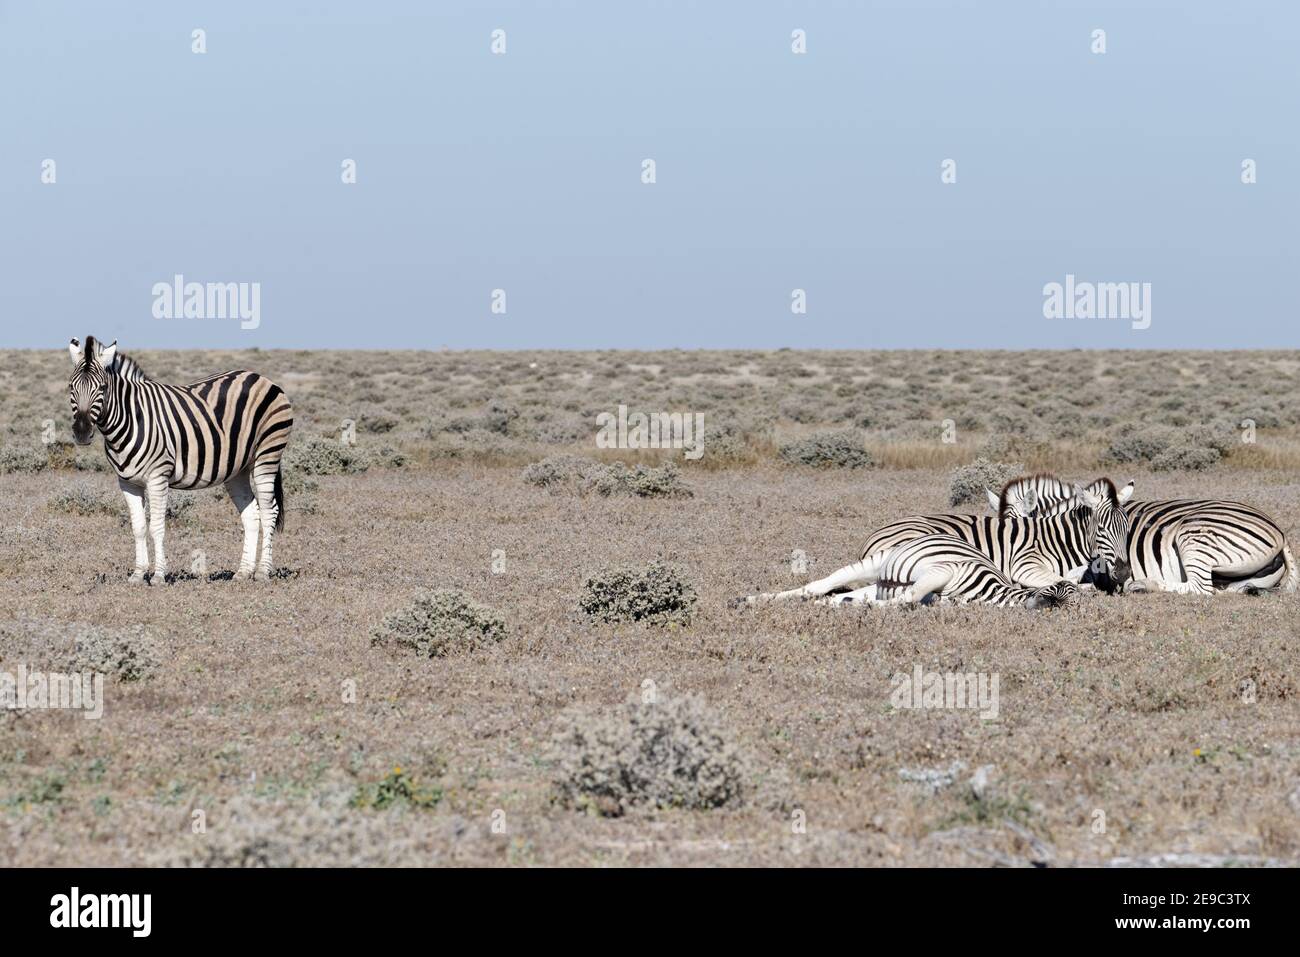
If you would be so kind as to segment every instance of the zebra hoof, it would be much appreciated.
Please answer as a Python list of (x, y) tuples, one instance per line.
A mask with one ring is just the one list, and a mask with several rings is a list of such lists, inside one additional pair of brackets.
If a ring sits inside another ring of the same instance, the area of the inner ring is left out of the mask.
[(127, 581), (130, 584), (137, 585), (145, 583), (145, 572), (138, 570), (134, 571), (128, 576)]
[(236, 581), (246, 581), (253, 578), (253, 573), (252, 569), (245, 569), (241, 568), (233, 574), (232, 579)]
[(266, 582), (271, 580), (272, 576), (271, 571), (259, 569), (252, 576), (254, 581), (259, 582)]

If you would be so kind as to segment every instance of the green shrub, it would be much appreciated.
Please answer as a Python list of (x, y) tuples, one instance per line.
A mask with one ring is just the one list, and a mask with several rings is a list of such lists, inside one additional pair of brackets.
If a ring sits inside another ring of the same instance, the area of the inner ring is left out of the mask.
[(403, 468), (407, 463), (407, 456), (398, 448), (392, 446), (384, 445), (376, 452), (376, 457), (380, 466), (388, 468)]
[(310, 436), (300, 442), (290, 444), (284, 455), (285, 471), (309, 475), (324, 475), (353, 474), (366, 471), (370, 466), (370, 457), (364, 450), (355, 445), (348, 445), (320, 436)]
[(869, 467), (875, 463), (872, 457), (864, 448), (857, 433), (850, 431), (816, 433), (808, 437), (780, 446), (779, 453), (781, 459), (790, 464), (820, 468), (858, 468)]
[(1151, 468), (1156, 471), (1199, 471), (1210, 468), (1219, 462), (1222, 456), (1218, 449), (1203, 447), (1179, 447), (1167, 449), (1152, 460)]
[(380, 434), (390, 432), (399, 425), (398, 419), (384, 414), (364, 415), (357, 424), (357, 428), (362, 431), (374, 434)]
[(1146, 463), (1167, 450), (1174, 440), (1173, 430), (1162, 428), (1133, 431), (1114, 440), (1103, 455), (1106, 460), (1117, 463)]
[(85, 486), (78, 486), (53, 495), (47, 502), (47, 507), (53, 511), (83, 516), (100, 514), (119, 515), (125, 511), (124, 502), (120, 495), (112, 499)]
[(77, 448), (74, 454), (72, 466), (75, 470), (101, 473), (109, 471), (110, 467), (105, 454), (100, 448)]
[(656, 626), (684, 626), (689, 623), (697, 598), (694, 588), (676, 569), (656, 560), (641, 570), (625, 568), (611, 570), (587, 580), (578, 606), (586, 614), (605, 622), (615, 623), (643, 621)]
[(1155, 471), (1194, 471), (1206, 469), (1217, 463), (1234, 445), (1231, 432), (1204, 426), (1192, 426), (1181, 429), (1157, 427), (1142, 429), (1131, 428), (1124, 430), (1105, 452), (1104, 459), (1120, 463), (1146, 463)]
[(443, 791), (441, 787), (422, 784), (408, 774), (400, 766), (394, 768), (381, 781), (359, 785), (350, 803), (351, 807), (382, 810), (398, 805), (423, 809), (432, 809), (443, 799)]
[(555, 490), (566, 489), (581, 494), (594, 493), (607, 497), (625, 495), (646, 498), (680, 498), (691, 497), (693, 493), (682, 481), (679, 467), (671, 461), (658, 468), (642, 465), (629, 468), (621, 462), (608, 465), (571, 455), (557, 455), (532, 464), (523, 469), (522, 478), (526, 484)]
[(69, 671), (94, 672), (115, 676), (122, 682), (138, 681), (154, 677), (163, 661), (163, 646), (152, 634), (139, 625), (126, 629), (109, 629), (89, 624), (73, 624), (68, 626), (72, 633), (73, 647), (69, 662)]
[(520, 416), (518, 410), (503, 403), (494, 402), (489, 404), (486, 410), (480, 414), (455, 418), (449, 421), (444, 427), (444, 431), (460, 433), (473, 431), (479, 429), (504, 435), (508, 433), (510, 424)]
[(21, 473), (34, 473), (42, 471), (47, 467), (49, 460), (48, 454), (44, 449), (27, 446), (8, 445), (0, 449), (0, 474)]
[(949, 502), (953, 507), (974, 501), (984, 504), (986, 490), (997, 492), (1011, 479), (1023, 474), (1024, 470), (1022, 465), (999, 462), (991, 462), (981, 457), (970, 464), (956, 468), (951, 474), (949, 486)]
[(579, 713), (564, 719), (552, 739), (549, 756), (554, 768), (553, 779), (561, 804), (609, 816), (619, 816), (634, 807), (709, 809), (741, 803), (751, 769), (742, 754), (719, 732), (717, 720), (699, 699), (690, 697), (670, 698), (659, 696), (657, 701), (630, 700), (612, 713)]
[(373, 634), (373, 644), (391, 643), (416, 650), (423, 657), (440, 657), (457, 653), (465, 653), (500, 642), (507, 637), (507, 628), (503, 619), (493, 610), (476, 603), (461, 591), (450, 589), (441, 589), (418, 597), (413, 604), (386, 617)]

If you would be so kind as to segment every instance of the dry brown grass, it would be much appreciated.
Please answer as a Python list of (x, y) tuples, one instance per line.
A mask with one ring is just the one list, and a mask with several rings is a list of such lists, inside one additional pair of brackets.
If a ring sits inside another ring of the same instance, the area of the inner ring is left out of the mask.
[[(1073, 615), (990, 609), (850, 610), (803, 605), (729, 610), (729, 597), (793, 583), (791, 551), (807, 553), (812, 577), (853, 558), (873, 526), (912, 512), (946, 510), (949, 465), (974, 457), (914, 439), (870, 446), (885, 467), (828, 472), (746, 463), (683, 468), (692, 499), (574, 497), (525, 485), (517, 461), (531, 459), (535, 437), (495, 459), (447, 457), (450, 440), (420, 432), (431, 415), (487, 366), (510, 367), (526, 387), (529, 363), (555, 356), (274, 354), (237, 359), (285, 381), (306, 431), (324, 431), (347, 402), (359, 403), (354, 419), (383, 409), (400, 423), (387, 432), (358, 432), (362, 445), (400, 444), (414, 465), (316, 479), (318, 490), (292, 494), (276, 561), (289, 574), (266, 585), (192, 579), (150, 588), (127, 585), (131, 535), (113, 513), (51, 510), (49, 499), (87, 484), (116, 496), (112, 476), (59, 470), (0, 476), (8, 517), (0, 546), (0, 670), (65, 663), (80, 622), (118, 630), (141, 624), (162, 650), (152, 678), (107, 684), (106, 717), (92, 722), (67, 712), (0, 713), (0, 854), (16, 864), (263, 863), (688, 864), (898, 864), (1089, 863), (1169, 853), (1300, 861), (1300, 706), (1295, 669), (1298, 595), (1093, 598)], [(752, 763), (740, 803), (708, 810), (634, 808), (617, 819), (572, 810), (558, 801), (549, 755), (554, 734), (579, 715), (618, 708), (648, 680), (664, 693), (698, 696)], [(369, 641), (384, 617), (434, 588), (457, 588), (505, 617), (509, 636), (499, 644), (435, 660)], [(577, 610), (585, 579), (612, 566), (641, 566), (659, 557), (684, 570), (700, 595), (689, 626), (600, 625)], [(1295, 473), (1268, 467), (1266, 430), (1258, 447), (1205, 474), (1133, 473), (1141, 497), (1230, 495), (1261, 506), (1288, 528), (1300, 520)], [(890, 676), (917, 666), (1000, 675), (1000, 717), (986, 722), (970, 711), (892, 711)], [(202, 547), (214, 572), (235, 567), (241, 540), (232, 506), (205, 491), (167, 539), (174, 568)], [(351, 806), (353, 797), (407, 776), (439, 799), (380, 810)], [(764, 367), (839, 362), (837, 354), (691, 354), (691, 363)], [(956, 780), (934, 792), (899, 773), (952, 767)], [(230, 363), (188, 355), (167, 361), (196, 375)], [(537, 406), (561, 411), (570, 393), (542, 387)], [(333, 391), (314, 365), (350, 384), (354, 368), (363, 382)], [(775, 423), (790, 435), (839, 422)], [(34, 417), (36, 405), (16, 414), (6, 399), (8, 425)], [(579, 356), (588, 372), (622, 358)], [(207, 833), (190, 832), (194, 810), (206, 813)], [(1096, 463), (1079, 462), (1068, 477), (1090, 478)], [(971, 776), (992, 765), (977, 797)], [(633, 363), (671, 366), (675, 353)], [(356, 703), (344, 702), (344, 682), (355, 682)], [(1106, 831), (1094, 834), (1095, 811), (1105, 812)], [(929, 453), (925, 468), (897, 467)]]

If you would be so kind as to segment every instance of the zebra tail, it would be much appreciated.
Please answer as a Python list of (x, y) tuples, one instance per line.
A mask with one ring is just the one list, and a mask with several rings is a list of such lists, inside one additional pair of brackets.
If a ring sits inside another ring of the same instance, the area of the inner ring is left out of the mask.
[[(285, 472), (283, 465), (276, 465), (276, 531), (278, 532), (285, 527), (285, 480), (283, 480), (283, 472)], [(1291, 567), (1295, 567), (1293, 563)]]
[(1283, 544), (1283, 555), (1287, 568), (1287, 574), (1282, 584), (1282, 590), (1288, 592), (1294, 592), (1300, 589), (1300, 569), (1297, 565), (1296, 560), (1288, 545)]

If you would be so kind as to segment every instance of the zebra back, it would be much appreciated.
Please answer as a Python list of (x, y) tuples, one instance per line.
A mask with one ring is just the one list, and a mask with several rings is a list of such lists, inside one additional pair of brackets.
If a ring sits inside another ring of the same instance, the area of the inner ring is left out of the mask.
[(1002, 573), (1012, 575), (1032, 563), (1053, 568), (1060, 575), (1087, 563), (1091, 559), (1092, 545), (1088, 538), (1090, 509), (1076, 506), (1044, 518), (1029, 518), (948, 514), (909, 517), (883, 526), (870, 537), (862, 552), (861, 560), (866, 560), (927, 536), (946, 536), (956, 539), (978, 552)]
[(134, 360), (119, 352), (107, 369), (106, 399), (101, 427), (108, 459), (120, 478), (140, 483), (164, 469), (172, 488), (202, 488), (221, 483), (248, 470), (257, 485), (277, 483), (280, 460), (293, 424), (292, 408), (282, 389), (262, 374), (240, 370), (214, 375), (188, 386), (169, 385), (148, 377)]

